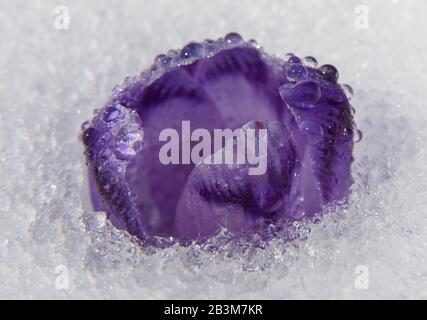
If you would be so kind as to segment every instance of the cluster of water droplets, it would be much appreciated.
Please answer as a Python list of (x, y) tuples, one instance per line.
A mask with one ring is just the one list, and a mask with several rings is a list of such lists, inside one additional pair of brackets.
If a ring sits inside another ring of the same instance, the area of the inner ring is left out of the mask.
[(119, 162), (124, 160), (124, 165), (138, 152), (143, 148), (143, 129), (138, 114), (133, 110), (124, 107), (120, 105), (110, 105), (100, 110), (94, 110), (95, 119), (91, 122), (85, 121), (82, 125), (82, 133), (81, 137), (82, 141), (86, 147), (86, 155), (89, 161), (95, 161), (100, 166), (109, 164), (113, 161)]
[(163, 54), (159, 54), (154, 60), (154, 64), (138, 76), (126, 78), (123, 84), (114, 88), (113, 91), (113, 99), (119, 101), (125, 89), (132, 87), (132, 86), (141, 88), (148, 86), (161, 77), (167, 72), (174, 68), (193, 63), (200, 59), (213, 57), (221, 51), (238, 47), (253, 47), (262, 52), (262, 49), (255, 40), (245, 41), (239, 33), (232, 32), (216, 40), (207, 39), (201, 42), (196, 42), (192, 41), (180, 49), (173, 49)]
[[(291, 84), (285, 84), (284, 87), (292, 87), (293, 84), (300, 83), (304, 85), (304, 81), (313, 69), (321, 78), (335, 85), (338, 82), (339, 74), (338, 70), (333, 65), (327, 64), (318, 67), (318, 63), (317, 59), (311, 56), (307, 56), (302, 59), (292, 53), (288, 53), (284, 55), (287, 63), (286, 72), (286, 77)], [(305, 121), (299, 125), (304, 134), (305, 133), (311, 136), (311, 142), (321, 140), (324, 134), (323, 130), (319, 124)], [(354, 133), (353, 138), (355, 143), (361, 142), (362, 136), (362, 132), (357, 127), (355, 122), (353, 120), (353, 129), (344, 128), (343, 135), (350, 136)], [(350, 104), (354, 93), (352, 87), (347, 84), (341, 84), (340, 86)], [(313, 103), (308, 102), (303, 104), (305, 109), (312, 109), (320, 96), (313, 99)], [(353, 117), (355, 113), (355, 108), (350, 105), (351, 113)]]

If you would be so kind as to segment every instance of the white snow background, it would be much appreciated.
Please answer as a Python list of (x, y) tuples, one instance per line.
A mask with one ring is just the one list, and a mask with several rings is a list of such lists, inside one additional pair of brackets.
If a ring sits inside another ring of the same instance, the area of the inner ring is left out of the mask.
[[(101, 1), (30, 1), (0, 0), (0, 298), (275, 298), (427, 298), (427, 104), (427, 23), (427, 2), (416, 0), (350, 1), (330, 0), (266, 1), (185, 0)], [(364, 139), (356, 145), (353, 174), (356, 181), (348, 209), (334, 209), (317, 224), (306, 226), (312, 230), (300, 239), (287, 244), (279, 239), (266, 244), (263, 250), (244, 245), (224, 245), (222, 252), (214, 253), (195, 245), (186, 248), (177, 246), (162, 250), (141, 247), (126, 234), (111, 227), (103, 214), (83, 210), (85, 171), (82, 145), (79, 140), (81, 122), (91, 118), (93, 110), (106, 102), (113, 87), (127, 76), (137, 75), (151, 64), (156, 55), (183, 46), (190, 41), (223, 36), (230, 31), (237, 31), (246, 39), (256, 38), (267, 52), (280, 56), (290, 51), (300, 56), (314, 55), (320, 64), (331, 63), (340, 70), (340, 82), (351, 84), (355, 92), (352, 103), (356, 111), (356, 121)], [(55, 8), (64, 4), (70, 13), (69, 29), (55, 28)]]

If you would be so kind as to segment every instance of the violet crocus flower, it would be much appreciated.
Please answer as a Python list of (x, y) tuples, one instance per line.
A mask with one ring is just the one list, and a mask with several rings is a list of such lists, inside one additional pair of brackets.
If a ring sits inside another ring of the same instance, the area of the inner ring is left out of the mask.
[[(105, 107), (98, 111), (91, 122), (85, 124), (82, 139), (86, 150), (90, 187), (94, 210), (107, 211), (108, 217), (115, 226), (141, 238), (147, 235), (172, 236), (182, 239), (213, 235), (219, 228), (225, 227), (234, 232), (251, 230), (255, 233), (265, 221), (296, 220), (314, 216), (327, 204), (346, 199), (352, 182), (351, 171), (354, 123), (348, 93), (352, 88), (337, 84), (338, 72), (331, 64), (317, 68), (316, 59), (309, 57), (301, 59), (290, 53), (285, 60), (267, 54), (253, 41), (245, 42), (236, 32), (216, 41), (207, 40), (201, 43), (190, 43), (182, 49), (157, 56), (154, 66), (137, 77), (127, 79), (122, 87), (115, 89), (112, 97)], [(193, 128), (203, 128), (211, 132), (215, 129), (267, 129), (267, 167), (264, 175), (248, 175), (249, 164), (212, 164), (208, 163), (165, 165), (158, 160), (161, 143), (158, 136), (163, 129), (170, 128), (180, 131), (182, 121), (190, 121)]]

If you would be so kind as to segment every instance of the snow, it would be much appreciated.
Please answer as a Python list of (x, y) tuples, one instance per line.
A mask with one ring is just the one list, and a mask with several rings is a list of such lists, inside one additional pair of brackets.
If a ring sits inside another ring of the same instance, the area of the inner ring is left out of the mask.
[[(31, 1), (0, 0), (0, 7), (0, 151), (0, 298), (254, 298), (427, 298), (427, 157), (426, 100), (427, 42), (420, 37), (427, 32), (425, 17), (427, 3), (415, 0), (373, 1), (306, 0), (302, 1), (225, 1), (150, 0), (138, 1)], [(113, 87), (127, 76), (137, 75), (151, 64), (157, 54), (181, 47), (190, 41), (223, 36), (230, 31), (237, 31), (246, 39), (254, 38), (270, 53), (283, 56), (289, 51), (301, 56), (312, 55), (322, 64), (332, 63), (340, 70), (340, 82), (350, 84), (355, 91), (352, 103), (356, 110), (356, 121), (363, 134), (363, 140), (356, 145), (353, 172), (355, 183), (348, 208), (335, 208), (318, 223), (296, 226), (302, 235), (300, 239), (287, 243), (279, 239), (263, 245), (263, 250), (240, 242), (229, 242), (223, 233), (203, 247), (196, 245), (158, 249), (140, 246), (129, 235), (113, 228), (102, 214), (88, 210), (83, 151), (79, 138), (81, 122), (91, 118), (93, 110), (107, 101)], [(69, 29), (63, 29), (57, 18), (64, 8), (69, 10)], [(215, 245), (222, 250), (208, 250)], [(368, 22), (362, 19), (368, 12)]]

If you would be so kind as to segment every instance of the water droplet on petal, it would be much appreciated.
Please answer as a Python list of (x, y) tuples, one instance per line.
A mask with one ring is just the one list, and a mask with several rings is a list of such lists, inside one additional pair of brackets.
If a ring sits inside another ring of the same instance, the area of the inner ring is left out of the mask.
[(217, 51), (218, 49), (217, 43), (216, 45), (215, 41), (208, 39), (207, 39), (203, 42), (204, 48), (205, 46), (206, 55), (209, 57), (213, 56)]
[(316, 68), (318, 64), (317, 60), (314, 57), (310, 56), (306, 56), (308, 57), (304, 57), (302, 61), (303, 65), (307, 67)]
[(289, 61), (290, 58), (294, 56), (296, 56), (292, 53), (286, 53), (284, 57), (285, 59), (285, 61)]
[(296, 80), (300, 80), (305, 78), (307, 74), (307, 71), (305, 67), (301, 64), (293, 64), (287, 69), (286, 74), (288, 78)]
[(167, 56), (163, 54), (159, 54), (161, 55), (157, 55), (154, 61), (156, 65), (162, 64), (161, 63), (162, 59), (163, 59)]
[(114, 107), (107, 107), (104, 112), (104, 114), (103, 118), (105, 122), (110, 122), (115, 120), (120, 114), (120, 110)]
[(318, 70), (319, 72), (325, 80), (330, 81), (328, 82), (336, 83), (339, 77), (339, 75), (338, 71), (334, 66), (330, 65), (327, 65), (329, 64), (321, 66)]
[(363, 134), (361, 130), (357, 129), (356, 132), (354, 139), (355, 144), (356, 143), (360, 142), (363, 138)]
[(90, 161), (94, 161), (95, 157), (95, 153), (91, 150), (89, 150), (86, 155), (87, 155), (87, 157)]
[(344, 141), (348, 141), (352, 139), (352, 138), (355, 139), (354, 135), (353, 134), (353, 129), (351, 128), (344, 128), (343, 131), (342, 135), (344, 140)]
[(172, 58), (167, 56), (163, 54), (156, 56), (155, 62), (156, 66), (162, 68), (166, 68), (170, 67), (170, 66), (172, 62)]
[(82, 131), (86, 130), (89, 126), (90, 125), (89, 121), (84, 121), (81, 126)]
[(292, 64), (299, 64), (301, 63), (301, 59), (299, 57), (295, 56), (291, 56), (288, 60), (289, 63)]
[(204, 56), (204, 50), (205, 52), (203, 45), (196, 43), (192, 42), (194, 43), (190, 43), (187, 45), (181, 50), (180, 57), (183, 59), (199, 58)]
[(310, 109), (314, 107), (316, 103), (320, 100), (321, 96), (321, 91), (320, 87), (317, 82), (311, 81), (304, 81), (294, 85), (289, 83), (282, 85), (279, 89), (279, 93), (283, 100), (289, 104), (293, 107), (305, 109)]
[(235, 44), (239, 43), (244, 40), (243, 39), (240, 34), (233, 32), (231, 32), (225, 36), (225, 42), (228, 44)]
[(346, 84), (344, 84), (341, 86), (348, 100), (350, 101), (353, 95), (353, 90), (351, 86)]
[(178, 53), (178, 51), (173, 49), (172, 49), (167, 52), (167, 56), (171, 57), (175, 57)]
[(261, 48), (257, 41), (253, 39), (249, 40), (249, 42), (254, 48), (259, 49)]
[(307, 139), (307, 143), (312, 145), (316, 144), (322, 140), (324, 134), (323, 130), (321, 126), (315, 122), (307, 120), (304, 121), (303, 120), (299, 126), (301, 130), (301, 132)]
[(114, 153), (118, 159), (125, 160), (130, 160), (137, 152), (141, 150), (142, 146), (142, 138), (143, 136), (141, 131), (124, 128), (121, 128), (116, 137)]
[(99, 134), (98, 130), (94, 128), (90, 127), (92, 128), (88, 128), (83, 132), (82, 137), (82, 142), (87, 146), (91, 146), (96, 140)]

